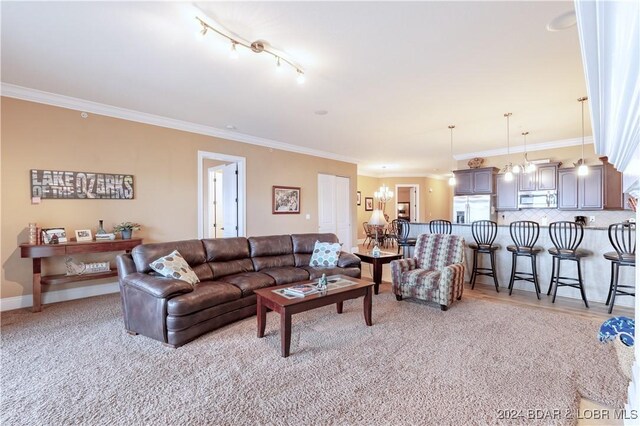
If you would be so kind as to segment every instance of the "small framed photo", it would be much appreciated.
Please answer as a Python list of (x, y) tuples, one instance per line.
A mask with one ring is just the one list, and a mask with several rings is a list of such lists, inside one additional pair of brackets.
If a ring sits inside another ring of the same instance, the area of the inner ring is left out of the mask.
[(373, 197), (365, 197), (365, 211), (373, 211)]
[(300, 214), (301, 195), (301, 191), (300, 187), (272, 186), (272, 214)]
[(51, 244), (66, 243), (67, 241), (66, 232), (64, 228), (42, 228), (42, 240), (44, 244)]
[(84, 230), (75, 230), (76, 241), (79, 242), (93, 241), (92, 231), (88, 229)]
[(357, 206), (360, 206), (361, 204), (361, 191), (357, 191), (357, 195), (356, 198), (357, 202)]

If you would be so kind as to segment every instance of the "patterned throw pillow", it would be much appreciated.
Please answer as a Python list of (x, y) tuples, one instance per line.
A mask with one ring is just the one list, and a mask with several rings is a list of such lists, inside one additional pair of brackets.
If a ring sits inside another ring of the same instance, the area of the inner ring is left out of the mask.
[(185, 281), (193, 285), (199, 282), (198, 277), (178, 251), (174, 250), (171, 254), (162, 257), (154, 261), (150, 265), (150, 267), (157, 272), (162, 275), (169, 278), (173, 278)]
[(337, 265), (342, 244), (340, 243), (332, 243), (316, 241), (310, 261), (310, 266), (315, 267), (322, 267), (327, 268), (336, 267)]

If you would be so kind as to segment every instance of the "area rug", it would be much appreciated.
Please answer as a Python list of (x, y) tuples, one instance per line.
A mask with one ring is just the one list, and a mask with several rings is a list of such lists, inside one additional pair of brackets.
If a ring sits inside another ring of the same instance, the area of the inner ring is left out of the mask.
[(337, 315), (334, 305), (294, 316), (290, 358), (280, 358), (279, 317), (269, 312), (266, 337), (257, 339), (255, 316), (225, 327), (174, 350), (143, 336), (130, 336), (124, 332), (118, 294), (49, 305), (39, 315), (23, 309), (2, 314), (1, 423), (9, 425), (114, 424), (130, 425), (267, 424), (457, 424), (537, 423), (529, 410), (557, 411), (556, 418), (538, 419), (537, 424), (574, 424), (580, 396), (614, 408), (623, 408), (628, 384), (618, 369), (613, 346), (597, 342), (598, 321), (504, 303), (464, 298), (444, 313), (432, 305), (409, 301), (397, 302), (389, 292), (374, 296), (372, 328), (364, 324), (361, 299), (345, 302), (343, 315)]

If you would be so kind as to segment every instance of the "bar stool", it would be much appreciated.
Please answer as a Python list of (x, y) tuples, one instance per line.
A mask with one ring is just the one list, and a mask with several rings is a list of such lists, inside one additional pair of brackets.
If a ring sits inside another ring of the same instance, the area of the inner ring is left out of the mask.
[[(473, 221), (471, 228), (475, 243), (469, 243), (468, 245), (473, 251), (473, 264), (471, 277), (470, 281), (473, 289), (475, 285), (475, 280), (478, 275), (488, 276), (493, 278), (495, 286), (497, 292), (499, 292), (499, 285), (497, 279), (497, 275), (495, 267), (495, 251), (501, 247), (499, 245), (493, 244), (497, 235), (497, 223), (489, 220)], [(479, 254), (489, 254), (490, 258), (491, 268), (478, 267), (477, 260)]]
[[(515, 280), (523, 280), (534, 283), (537, 298), (540, 299), (540, 287), (538, 282), (536, 262), (537, 254), (541, 252), (543, 248), (535, 245), (539, 236), (539, 223), (531, 221), (517, 221), (510, 224), (510, 232), (511, 238), (514, 244), (507, 246), (507, 250), (512, 253), (512, 265), (511, 276), (509, 286), (509, 295), (512, 294), (513, 287)], [(530, 257), (532, 273), (517, 271), (517, 259), (521, 256)]]
[(446, 220), (431, 220), (429, 223), (429, 229), (431, 234), (452, 234), (452, 225), (450, 221)]
[(408, 221), (404, 219), (394, 219), (397, 232), (397, 238), (398, 254), (400, 253), (401, 247), (403, 252), (403, 258), (407, 258), (407, 255), (410, 247), (415, 247), (416, 243), (416, 238), (408, 238), (409, 233), (410, 229), (410, 225)]
[[(558, 287), (567, 286), (580, 289), (581, 295), (586, 307), (589, 308), (584, 288), (581, 271), (581, 258), (588, 256), (592, 253), (578, 248), (583, 238), (584, 231), (582, 225), (578, 223), (569, 221), (552, 222), (549, 226), (549, 234), (554, 247), (547, 250), (552, 256), (552, 272), (550, 284), (547, 294), (548, 296), (555, 281), (555, 286), (552, 303), (555, 303)], [(578, 278), (560, 276), (560, 266), (562, 260), (568, 260), (576, 262)]]
[(635, 297), (635, 293), (619, 289), (635, 289), (633, 285), (618, 285), (619, 275), (619, 266), (631, 266), (635, 268), (636, 233), (636, 224), (627, 222), (613, 224), (609, 226), (609, 239), (615, 251), (606, 253), (602, 256), (611, 261), (611, 275), (610, 286), (606, 304), (609, 305), (609, 314), (611, 314), (614, 306), (615, 299), (617, 295), (626, 295)]

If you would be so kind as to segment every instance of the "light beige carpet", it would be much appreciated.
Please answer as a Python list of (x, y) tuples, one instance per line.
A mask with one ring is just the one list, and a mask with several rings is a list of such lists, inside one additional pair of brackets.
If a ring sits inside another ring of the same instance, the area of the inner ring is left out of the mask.
[(596, 338), (599, 322), (500, 303), (463, 299), (446, 312), (412, 301), (397, 302), (390, 293), (374, 296), (373, 327), (364, 325), (361, 300), (346, 302), (343, 315), (336, 314), (333, 306), (293, 316), (292, 355), (284, 360), (279, 354), (279, 316), (269, 312), (266, 338), (257, 339), (255, 316), (213, 332), (174, 351), (146, 337), (126, 335), (121, 318), (118, 294), (46, 306), (40, 315), (24, 309), (2, 314), (1, 424), (5, 425), (130, 424), (471, 424), (502, 423), (499, 410), (558, 409), (564, 414), (555, 423), (572, 424), (575, 420), (563, 416), (576, 410), (580, 395), (614, 408), (623, 408), (627, 383), (618, 370), (612, 345), (601, 345)]

